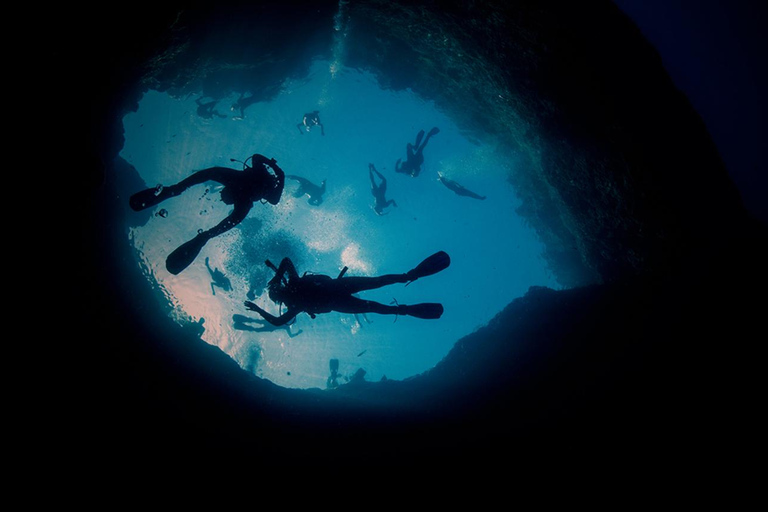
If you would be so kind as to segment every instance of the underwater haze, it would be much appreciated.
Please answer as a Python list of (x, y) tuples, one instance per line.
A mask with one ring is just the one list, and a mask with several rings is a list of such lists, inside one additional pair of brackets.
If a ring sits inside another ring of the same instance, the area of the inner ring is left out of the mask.
[[(165, 258), (182, 243), (219, 223), (232, 209), (220, 200), (218, 183), (198, 185), (150, 210), (128, 213), (128, 230), (137, 263), (178, 322), (199, 324), (202, 340), (220, 348), (244, 369), (284, 387), (324, 389), (364, 375), (365, 380), (404, 379), (429, 370), (445, 356), (457, 340), (484, 325), (512, 300), (523, 295), (532, 286), (560, 287), (541, 255), (544, 247), (533, 230), (514, 211), (520, 204), (508, 179), (511, 164), (490, 144), (480, 143), (460, 129), (432, 104), (409, 91), (383, 90), (372, 74), (316, 59), (307, 77), (287, 79), (273, 101), (253, 103), (242, 111), (230, 108), (241, 96), (237, 93), (217, 99), (208, 118), (199, 114), (198, 105), (215, 100), (195, 95), (180, 98), (156, 91), (145, 92), (137, 111), (124, 117), (125, 141), (121, 156), (138, 170), (147, 187), (175, 184), (197, 170), (215, 166), (242, 169), (242, 162), (255, 152), (274, 159), (287, 175), (298, 175), (316, 184), (327, 181), (322, 203), (315, 206), (298, 194), (299, 182), (288, 178), (278, 205), (256, 203), (243, 223), (208, 242), (191, 265), (176, 276), (166, 271)], [(322, 314), (313, 319), (303, 312), (288, 329), (274, 329), (243, 305), (248, 299), (277, 316), (281, 309), (266, 296), (265, 285), (274, 274), (264, 263), (290, 257), (299, 271), (336, 276), (347, 266), (347, 276), (370, 276), (405, 272), (436, 251), (446, 251), (451, 257), (450, 268), (406, 286), (397, 284), (362, 293), (361, 297), (387, 304), (442, 303), (445, 313), (435, 321), (403, 316)], [(421, 174), (415, 177), (395, 172), (395, 161), (406, 158), (406, 145), (436, 126), (440, 131), (426, 144)], [(371, 163), (388, 181), (387, 197), (397, 203), (376, 215), (368, 172)], [(456, 181), (487, 199), (458, 196), (437, 180), (439, 175)], [(304, 113), (318, 110), (325, 134), (317, 126), (308, 131), (300, 125)], [(331, 360), (338, 360), (338, 376), (331, 378)], [(222, 286), (213, 285), (215, 273), (223, 274)], [(127, 209), (127, 197), (139, 190), (124, 190)]]

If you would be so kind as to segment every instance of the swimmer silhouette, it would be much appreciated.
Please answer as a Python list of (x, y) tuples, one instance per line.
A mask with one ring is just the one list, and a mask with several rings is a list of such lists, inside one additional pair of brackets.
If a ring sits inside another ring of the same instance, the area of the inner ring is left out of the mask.
[(257, 312), (270, 323), (277, 326), (283, 325), (294, 319), (299, 313), (304, 312), (314, 318), (318, 314), (334, 311), (351, 314), (375, 313), (385, 315), (406, 315), (424, 319), (439, 319), (443, 312), (443, 306), (438, 303), (423, 303), (411, 305), (386, 305), (356, 297), (352, 294), (397, 283), (409, 283), (421, 278), (438, 273), (450, 265), (450, 259), (447, 253), (440, 251), (422, 261), (417, 267), (403, 274), (389, 274), (376, 277), (344, 277), (346, 266), (336, 279), (320, 274), (306, 274), (299, 276), (290, 258), (284, 258), (277, 269), (269, 260), (265, 263), (277, 273), (268, 283), (268, 291), (270, 299), (279, 304), (285, 304), (287, 311), (278, 317), (272, 315), (249, 300), (244, 303), (247, 309)]
[(315, 206), (319, 205), (324, 201), (322, 196), (326, 190), (326, 180), (322, 181), (320, 186), (316, 185), (308, 180), (302, 177), (294, 175), (287, 175), (284, 177), (299, 182), (299, 188), (294, 192), (293, 196), (297, 198), (307, 195), (309, 196), (308, 203)]
[[(380, 172), (376, 170), (373, 164), (369, 162), (369, 176), (371, 183), (371, 191), (375, 199), (374, 210), (379, 216), (384, 214), (383, 210), (391, 205), (397, 207), (397, 205), (394, 200), (386, 200), (387, 180)], [(375, 181), (374, 173), (379, 176), (381, 181), (378, 186)]]
[(198, 98), (195, 100), (198, 106), (197, 110), (197, 114), (201, 117), (207, 119), (211, 119), (214, 115), (221, 118), (225, 118), (226, 116), (216, 111), (215, 107), (218, 102), (217, 100), (213, 100), (204, 104), (201, 100), (201, 98)]
[[(222, 167), (212, 167), (197, 171), (177, 184), (166, 187), (159, 185), (154, 188), (144, 190), (131, 196), (129, 202), (131, 209), (138, 211), (154, 206), (165, 200), (179, 195), (192, 186), (210, 181), (217, 182), (225, 186), (220, 192), (223, 203), (234, 207), (229, 216), (208, 231), (200, 231), (196, 237), (180, 246), (169, 255), (166, 261), (167, 270), (173, 274), (178, 274), (192, 263), (208, 240), (229, 230), (241, 222), (250, 211), (255, 201), (265, 200), (275, 206), (279, 201), (284, 187), (284, 173), (276, 164), (275, 159), (269, 159), (259, 154), (255, 154), (243, 163), (243, 171)], [(251, 159), (251, 167), (246, 163)], [(268, 167), (272, 169), (272, 173), (268, 172)]]
[(447, 188), (451, 190), (458, 195), (462, 196), (469, 197), (481, 200), (485, 200), (487, 196), (481, 196), (467, 189), (461, 185), (456, 182), (445, 177), (442, 173), (438, 172), (438, 181), (444, 184)]
[(302, 122), (298, 123), (297, 127), (301, 135), (305, 130), (309, 132), (313, 126), (319, 126), (321, 130), (321, 135), (325, 136), (324, 135), (324, 127), (320, 120), (319, 115), (319, 111), (316, 110), (312, 112), (304, 114)]
[(418, 176), (421, 171), (421, 166), (424, 160), (423, 154), (423, 150), (431, 136), (435, 135), (439, 133), (439, 129), (434, 126), (424, 139), (424, 130), (419, 131), (416, 138), (415, 145), (408, 143), (406, 148), (407, 152), (407, 157), (406, 162), (401, 164), (401, 159), (398, 159), (395, 165), (395, 172), (407, 174), (413, 177)]
[(234, 112), (239, 110), (239, 115), (234, 116), (233, 119), (238, 120), (244, 119), (245, 115), (245, 109), (258, 101), (255, 95), (251, 94), (249, 97), (245, 97), (244, 93), (240, 93), (239, 98), (231, 105), (230, 110)]
[(232, 289), (231, 283), (229, 279), (218, 268), (214, 269), (210, 267), (209, 263), (209, 259), (207, 256), (205, 259), (205, 264), (213, 280), (211, 283), (212, 294), (215, 295), (215, 286), (219, 287), (225, 291), (231, 291)]
[[(239, 330), (257, 332), (273, 332), (279, 330), (285, 330), (291, 339), (292, 338), (301, 334), (304, 331), (300, 329), (294, 334), (291, 330), (291, 324), (286, 324), (281, 326), (277, 326), (270, 324), (266, 321), (261, 319), (254, 319), (243, 315), (235, 314), (233, 316), (233, 327)], [(260, 327), (254, 327), (248, 324), (258, 324)]]
[(327, 389), (333, 389), (339, 387), (338, 379), (340, 376), (338, 371), (339, 367), (339, 360), (335, 358), (331, 358), (329, 362), (329, 366), (330, 374), (327, 380)]

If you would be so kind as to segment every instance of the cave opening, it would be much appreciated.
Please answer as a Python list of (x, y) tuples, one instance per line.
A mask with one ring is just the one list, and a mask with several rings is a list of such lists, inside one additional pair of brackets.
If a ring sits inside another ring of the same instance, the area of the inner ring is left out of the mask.
[[(439, 106), (412, 91), (384, 88), (375, 74), (318, 57), (303, 76), (286, 78), (272, 98), (243, 103), (251, 94), (233, 89), (215, 99), (198, 92), (179, 94), (147, 90), (135, 110), (124, 117), (125, 142), (120, 157), (134, 167), (147, 187), (176, 183), (196, 170), (217, 165), (240, 169), (240, 162), (255, 152), (275, 159), (288, 176), (279, 204), (257, 204), (238, 226), (210, 241), (187, 269), (175, 276), (166, 271), (165, 259), (179, 244), (222, 220), (232, 209), (219, 200), (220, 187), (214, 182), (203, 183), (149, 210), (127, 214), (126, 231), (143, 274), (179, 324), (198, 326), (202, 340), (220, 348), (245, 370), (287, 388), (329, 388), (354, 380), (406, 379), (429, 370), (447, 354), (457, 340), (485, 324), (514, 299), (523, 295), (532, 286), (563, 287), (543, 254), (545, 246), (533, 226), (517, 213), (522, 205), (511, 179), (517, 161), (495, 143), (463, 129)], [(277, 315), (282, 310), (268, 298), (264, 287), (273, 274), (264, 262), (290, 257), (299, 271), (335, 276), (345, 267), (349, 276), (368, 276), (407, 271), (428, 255), (443, 250), (452, 257), (449, 269), (405, 287), (400, 284), (364, 292), (364, 298), (384, 303), (442, 302), (446, 313), (436, 321), (404, 316), (325, 314), (313, 319), (303, 313), (289, 327), (276, 329), (242, 305), (248, 299)], [(429, 132), (434, 126), (440, 129), (423, 148), (424, 162), (417, 176), (396, 172), (397, 159), (405, 160), (407, 143), (413, 143), (420, 129)], [(387, 196), (396, 202), (377, 215), (371, 190), (369, 163), (387, 179)], [(297, 176), (326, 187), (319, 204), (303, 193)], [(302, 125), (302, 114), (318, 110), (323, 130)], [(458, 195), (444, 185), (447, 178), (478, 194), (474, 197)], [(137, 190), (122, 189), (126, 198)], [(225, 275), (215, 285), (215, 272)]]

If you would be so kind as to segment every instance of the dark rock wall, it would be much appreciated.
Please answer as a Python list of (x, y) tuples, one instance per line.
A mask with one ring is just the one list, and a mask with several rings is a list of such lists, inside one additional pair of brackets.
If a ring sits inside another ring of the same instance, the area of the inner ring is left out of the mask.
[[(122, 141), (121, 119), (149, 84), (182, 94), (200, 87), (209, 95), (224, 94), (217, 86), (235, 76), (249, 77), (267, 61), (258, 48), (279, 41), (269, 59), (308, 57), (298, 42), (336, 13), (331, 3), (318, 2), (320, 15), (298, 2), (281, 2), (271, 26), (286, 26), (270, 38), (254, 33), (255, 46), (224, 62), (200, 42), (221, 37), (209, 20), (251, 28), (249, 17), (262, 11), (248, 3), (133, 5), (130, 12), (90, 25), (59, 6), (61, 17), (48, 34), (58, 41), (46, 71), (64, 79), (67, 97), (79, 114), (62, 137), (50, 140), (67, 176), (66, 230), (54, 246), (74, 284), (64, 306), (67, 330), (85, 335), (57, 365), (54, 406), (36, 402), (47, 418), (38, 427), (56, 426), (47, 437), (67, 454), (108, 463), (185, 456), (261, 456), (288, 464), (364, 453), (374, 464), (403, 460), (519, 458), (525, 454), (608, 453), (617, 458), (680, 455), (693, 465), (727, 455), (722, 439), (744, 450), (757, 427), (752, 391), (761, 379), (753, 366), (764, 314), (766, 228), (746, 217), (704, 126), (666, 76), (657, 55), (610, 2), (428, 2), (412, 3), (351, 1), (349, 33), (360, 37), (348, 56), (376, 69), (396, 87), (410, 86), (448, 107), (459, 102), (466, 114), (459, 119), (483, 137), (495, 138), (525, 163), (511, 179), (523, 192), (526, 212), (555, 249), (575, 282), (604, 282), (570, 290), (533, 289), (478, 332), (461, 340), (435, 369), (412, 379), (344, 386), (334, 392), (284, 390), (243, 372), (224, 354), (177, 327), (156, 307), (151, 291), (128, 296), (121, 291), (141, 279), (121, 231), (126, 199), (118, 195), (115, 179), (132, 179), (129, 169), (113, 169)], [(263, 94), (279, 75), (302, 71), (289, 65), (264, 76)], [(516, 120), (501, 127), (494, 108)], [(233, 29), (221, 46), (241, 41)]]

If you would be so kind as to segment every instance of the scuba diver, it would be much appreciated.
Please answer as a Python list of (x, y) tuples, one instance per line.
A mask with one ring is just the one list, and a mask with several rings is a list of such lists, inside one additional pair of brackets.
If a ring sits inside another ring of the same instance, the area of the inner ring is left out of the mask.
[(302, 122), (297, 124), (297, 128), (302, 136), (305, 129), (308, 133), (313, 126), (319, 126), (321, 130), (321, 133), (324, 137), (324, 128), (319, 118), (319, 111), (316, 110), (312, 112), (304, 114)]
[(338, 379), (340, 375), (338, 371), (339, 369), (339, 360), (335, 358), (331, 358), (329, 362), (329, 366), (330, 374), (327, 380), (327, 389), (333, 389), (339, 387)]
[(424, 319), (439, 319), (443, 312), (443, 306), (438, 303), (423, 303), (411, 305), (387, 305), (355, 297), (352, 294), (397, 283), (409, 284), (417, 279), (438, 273), (450, 265), (450, 259), (447, 253), (440, 251), (422, 261), (417, 267), (403, 274), (388, 274), (376, 277), (343, 277), (348, 267), (344, 267), (336, 279), (320, 274), (306, 274), (299, 276), (290, 258), (284, 258), (277, 269), (268, 259), (265, 263), (277, 273), (270, 281), (267, 286), (270, 299), (277, 303), (286, 305), (287, 311), (276, 317), (249, 301), (244, 302), (247, 309), (258, 312), (261, 316), (273, 325), (280, 326), (292, 321), (299, 313), (306, 312), (312, 319), (318, 314), (334, 311), (351, 314), (374, 313), (386, 315), (406, 315)]
[(210, 265), (208, 256), (205, 259), (205, 264), (213, 280), (211, 283), (212, 294), (215, 295), (215, 286), (219, 287), (225, 291), (232, 291), (232, 286), (230, 280), (226, 277), (224, 273), (217, 268), (213, 269)]
[(165, 187), (161, 185), (141, 191), (131, 196), (129, 200), (130, 207), (136, 212), (156, 205), (163, 201), (181, 194), (191, 186), (211, 181), (224, 185), (220, 192), (222, 201), (228, 205), (233, 205), (233, 211), (221, 222), (207, 231), (200, 230), (195, 238), (184, 243), (170, 254), (166, 261), (166, 267), (171, 274), (178, 274), (191, 264), (207, 241), (231, 229), (242, 221), (250, 211), (254, 202), (263, 200), (275, 205), (279, 202), (284, 186), (284, 172), (276, 164), (276, 160), (255, 153), (244, 162), (242, 171), (224, 167), (212, 167), (197, 171), (177, 184)]
[(231, 105), (230, 110), (233, 112), (240, 111), (240, 114), (233, 117), (233, 119), (238, 120), (242, 120), (245, 116), (244, 112), (246, 108), (258, 101), (255, 95), (251, 94), (251, 95), (247, 97), (241, 91), (239, 98)]
[(221, 118), (225, 118), (226, 116), (216, 111), (215, 108), (219, 100), (213, 100), (204, 104), (201, 100), (201, 98), (198, 98), (195, 100), (198, 106), (197, 110), (197, 114), (201, 117), (207, 119), (211, 119), (215, 115)]
[(457, 195), (462, 196), (469, 197), (481, 200), (485, 200), (487, 196), (481, 196), (478, 194), (467, 189), (461, 185), (456, 182), (445, 177), (442, 173), (438, 172), (438, 180), (442, 183), (449, 189), (456, 193)]
[(326, 190), (326, 180), (324, 179), (319, 186), (302, 177), (295, 175), (285, 175), (286, 178), (299, 182), (299, 188), (294, 192), (293, 197), (299, 198), (306, 194), (309, 196), (308, 203), (315, 206), (319, 205), (324, 201), (322, 196)]
[[(304, 330), (300, 329), (295, 333), (292, 332), (290, 323), (282, 326), (275, 326), (270, 324), (264, 320), (250, 318), (244, 315), (234, 314), (233, 317), (233, 328), (244, 331), (260, 332), (274, 332), (278, 330), (285, 330), (289, 337), (292, 338), (301, 334)], [(255, 327), (248, 324), (257, 324), (261, 327)]]
[[(373, 164), (369, 162), (369, 176), (371, 183), (371, 191), (375, 199), (374, 211), (379, 215), (383, 215), (384, 214), (383, 210), (392, 204), (395, 208), (397, 206), (396, 202), (391, 199), (386, 201), (387, 180), (380, 172), (376, 170)], [(381, 181), (381, 182), (378, 186), (375, 181), (374, 172), (378, 175)]]
[(439, 129), (434, 126), (424, 139), (424, 130), (420, 130), (416, 138), (415, 145), (407, 143), (407, 157), (406, 162), (401, 164), (401, 159), (398, 159), (395, 166), (395, 171), (399, 173), (409, 174), (412, 178), (418, 176), (421, 171), (421, 166), (424, 160), (423, 154), (423, 150), (431, 136), (435, 135), (439, 133)]

